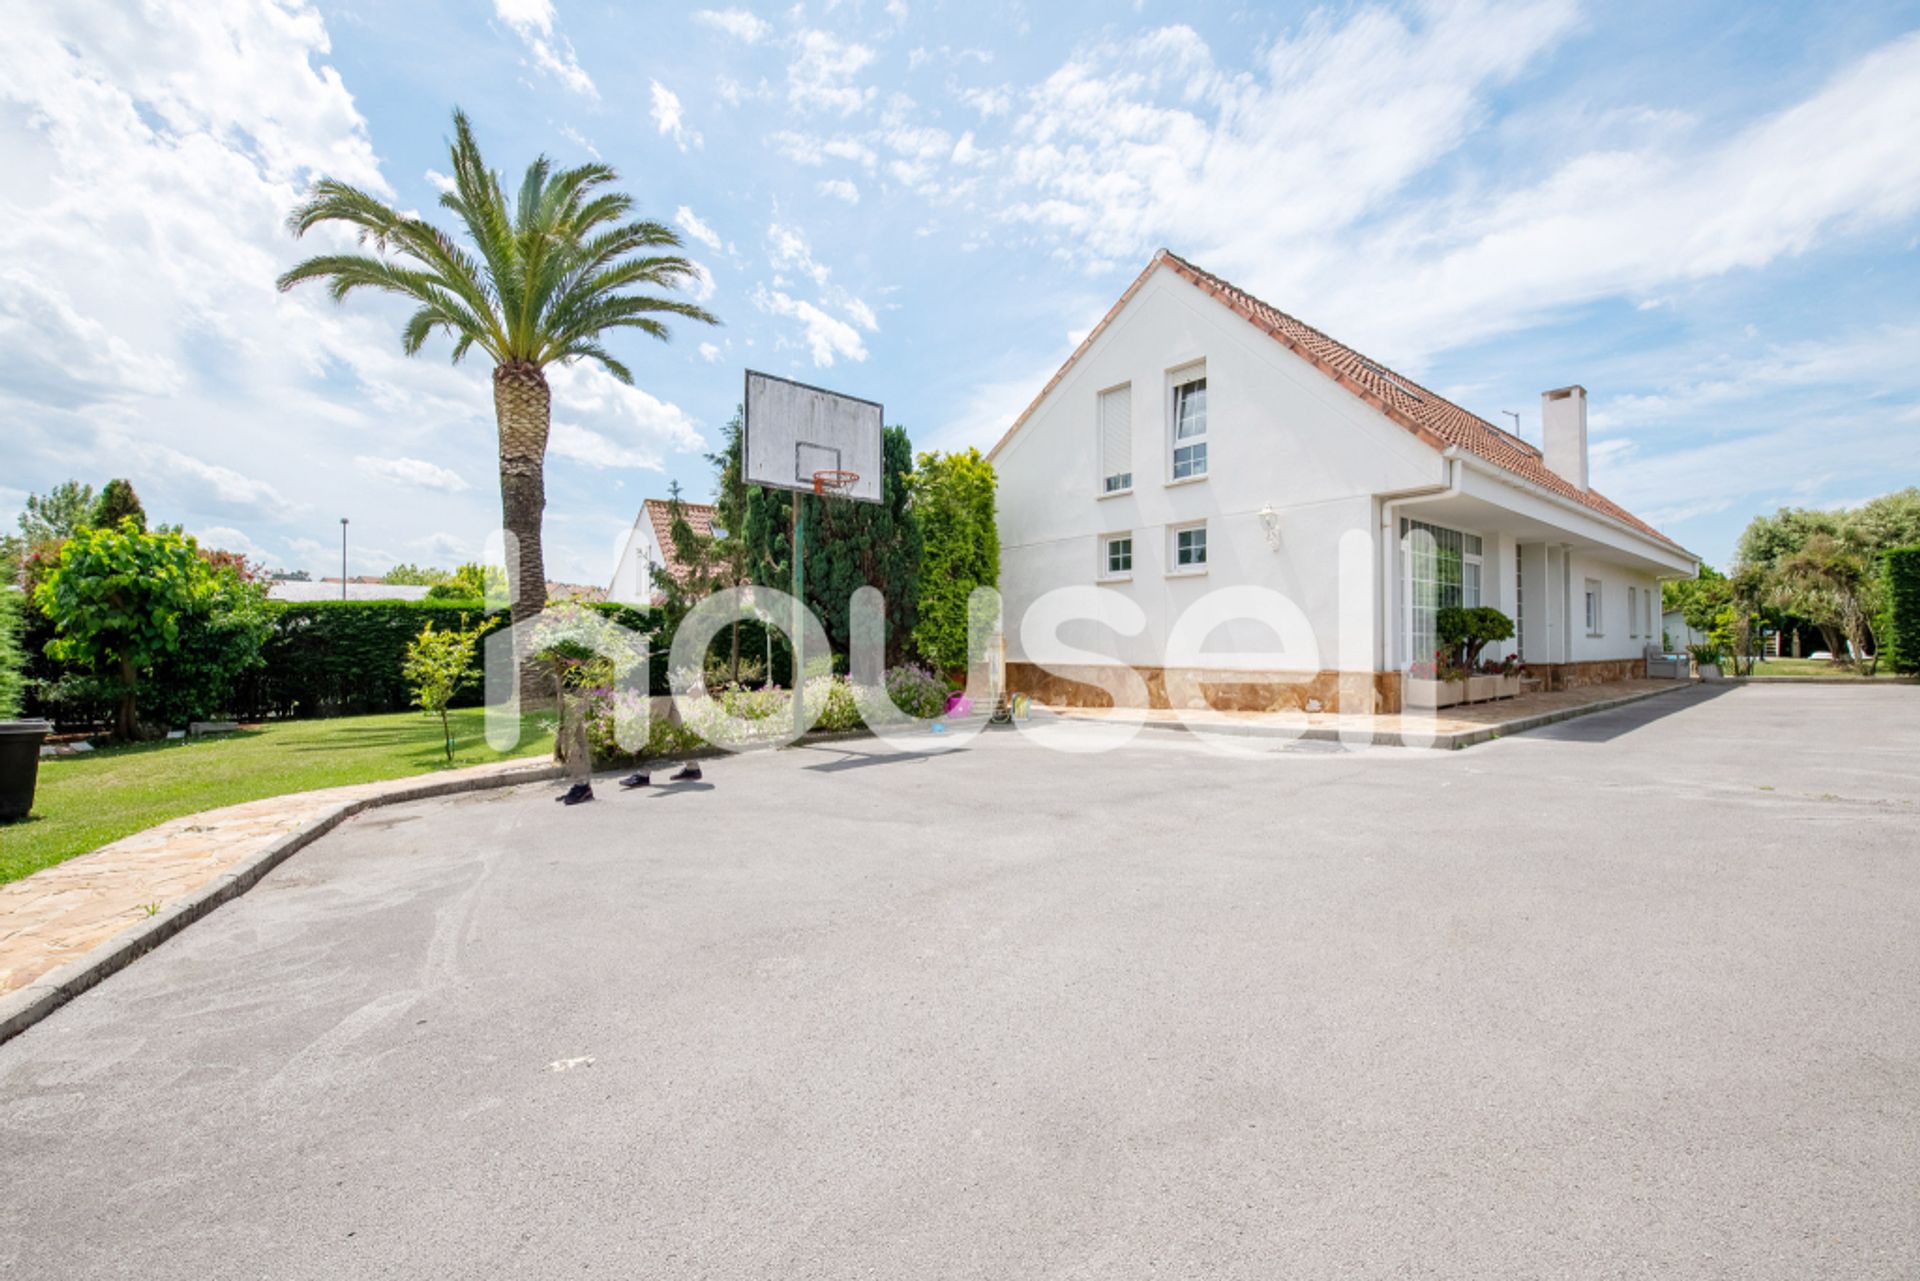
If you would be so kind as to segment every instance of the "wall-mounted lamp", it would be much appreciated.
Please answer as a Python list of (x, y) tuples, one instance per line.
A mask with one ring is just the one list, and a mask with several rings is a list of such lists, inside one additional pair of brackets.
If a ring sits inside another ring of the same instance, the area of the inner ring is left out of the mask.
[(1260, 510), (1259, 517), (1263, 532), (1271, 550), (1278, 552), (1281, 547), (1281, 539), (1280, 516), (1269, 503)]

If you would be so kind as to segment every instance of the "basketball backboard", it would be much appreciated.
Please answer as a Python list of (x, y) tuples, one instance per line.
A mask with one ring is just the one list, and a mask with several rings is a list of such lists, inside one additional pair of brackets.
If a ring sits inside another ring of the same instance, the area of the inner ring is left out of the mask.
[(816, 472), (852, 472), (858, 477), (837, 496), (859, 501), (881, 502), (883, 411), (879, 403), (837, 393), (748, 369), (745, 378), (743, 454), (743, 478), (747, 484), (814, 493)]

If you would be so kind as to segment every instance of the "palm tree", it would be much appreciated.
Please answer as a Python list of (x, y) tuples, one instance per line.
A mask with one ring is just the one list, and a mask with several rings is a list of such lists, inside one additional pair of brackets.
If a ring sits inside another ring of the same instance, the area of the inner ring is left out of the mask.
[[(323, 178), (287, 220), (296, 238), (324, 222), (353, 226), (374, 252), (325, 254), (305, 260), (278, 278), (282, 292), (309, 280), (326, 280), (336, 302), (362, 287), (398, 294), (419, 305), (401, 333), (404, 352), (415, 355), (437, 329), (450, 336), (455, 364), (476, 346), (492, 360), (503, 522), (508, 535), (513, 621), (518, 624), (539, 614), (546, 602), (543, 552), (544, 458), (550, 430), (551, 394), (544, 368), (555, 361), (594, 360), (621, 382), (632, 384), (631, 371), (602, 345), (608, 330), (631, 327), (665, 341), (670, 315), (713, 325), (717, 318), (691, 302), (644, 291), (678, 289), (697, 275), (693, 263), (678, 254), (679, 236), (660, 222), (628, 219), (635, 202), (624, 193), (602, 190), (617, 179), (612, 167), (596, 163), (558, 171), (544, 155), (529, 164), (513, 204), (507, 200), (498, 175), (486, 167), (465, 114), (456, 109), (451, 154), (453, 186), (439, 200), (463, 225), (471, 252), (440, 228), (345, 183)], [(531, 694), (530, 667), (521, 655), (522, 693)]]

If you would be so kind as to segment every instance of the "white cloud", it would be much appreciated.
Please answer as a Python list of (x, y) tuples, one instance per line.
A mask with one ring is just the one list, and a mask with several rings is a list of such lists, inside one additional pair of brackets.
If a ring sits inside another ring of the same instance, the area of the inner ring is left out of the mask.
[(950, 155), (951, 162), (957, 165), (969, 165), (979, 162), (984, 154), (975, 142), (975, 134), (971, 131), (966, 131), (955, 143)]
[(192, 535), (203, 549), (228, 551), (242, 556), (250, 560), (263, 563), (271, 562), (273, 558), (270, 554), (243, 531), (229, 526), (210, 526), (191, 531)]
[(778, 270), (795, 270), (808, 277), (817, 285), (824, 285), (830, 273), (830, 269), (815, 259), (805, 236), (797, 229), (777, 223), (769, 225), (767, 235), (769, 262)]
[(767, 38), (773, 29), (766, 21), (749, 11), (737, 8), (720, 10), (697, 10), (691, 16), (694, 21), (749, 44), (757, 43)]
[(132, 460), (148, 471), (185, 484), (201, 501), (220, 508), (289, 508), (294, 505), (270, 483), (159, 443), (114, 436), (107, 441), (111, 453), (123, 459)]
[(858, 332), (852, 325), (831, 315), (809, 302), (794, 299), (785, 293), (762, 286), (752, 295), (755, 306), (764, 313), (792, 318), (800, 322), (805, 340), (815, 367), (831, 367), (840, 357), (863, 362), (869, 354)]
[(456, 188), (456, 183), (453, 177), (430, 167), (424, 171), (424, 178), (442, 193), (452, 193)]
[[(598, 366), (582, 363), (549, 367), (556, 425), (562, 418), (577, 423), (587, 423), (617, 442), (624, 456), (642, 457), (651, 461), (600, 465), (645, 466), (659, 470), (664, 452), (693, 452), (706, 447), (697, 422), (678, 406), (661, 400), (640, 388), (623, 384)], [(579, 459), (580, 453), (569, 453), (555, 445), (555, 452)]]
[(822, 30), (805, 30), (794, 39), (798, 52), (788, 69), (788, 97), (791, 104), (803, 110), (817, 110), (846, 116), (867, 105), (876, 92), (871, 85), (863, 88), (852, 84), (853, 77), (875, 60), (875, 53), (864, 45), (842, 41)]
[(718, 251), (722, 248), (722, 242), (718, 233), (708, 224), (701, 219), (686, 205), (680, 205), (676, 211), (674, 218), (675, 223), (691, 237), (713, 250)]
[(408, 457), (386, 458), (363, 455), (355, 457), (355, 464), (366, 474), (403, 486), (449, 492), (461, 492), (470, 487), (467, 481), (454, 471), (425, 460)]
[[(1896, 223), (1920, 207), (1920, 149), (1909, 145), (1907, 122), (1920, 117), (1920, 33), (1895, 40), (1843, 70), (1804, 102), (1732, 135), (1700, 141), (1669, 113), (1604, 121), (1604, 146), (1555, 138), (1556, 169), (1521, 180), (1441, 167), (1490, 115), (1490, 98), (1573, 32), (1579, 17), (1565, 0), (1493, 8), (1473, 3), (1435, 8), (1412, 17), (1363, 8), (1343, 20), (1324, 10), (1266, 49), (1250, 74), (1222, 72), (1198, 34), (1178, 25), (1087, 48), (1030, 91), (992, 179), (1002, 185), (1002, 215), (1090, 272), (1139, 263), (1163, 243), (1384, 358), (1415, 364), (1436, 350), (1537, 321), (1560, 307), (1606, 297), (1655, 298), (1668, 285), (1759, 267), (1836, 236)], [(936, 189), (914, 160), (894, 176), (930, 195)]]
[(600, 469), (612, 468), (664, 471), (664, 461), (658, 453), (618, 443), (604, 434), (566, 420), (554, 419), (549, 440), (549, 454)]
[(694, 302), (704, 304), (714, 296), (717, 286), (711, 271), (703, 263), (689, 259), (694, 274), (684, 282), (683, 286), (689, 294)]
[(698, 348), (698, 353), (702, 360), (708, 363), (717, 363), (722, 357), (722, 349), (716, 344), (709, 342), (702, 342)]
[(495, 14), (519, 36), (540, 69), (551, 74), (570, 90), (591, 97), (599, 96), (594, 83), (578, 62), (570, 41), (555, 32), (556, 14), (551, 0), (494, 0)]
[(656, 79), (651, 84), (651, 100), (650, 115), (660, 135), (672, 138), (681, 152), (686, 152), (690, 146), (699, 147), (703, 141), (700, 134), (686, 127), (683, 108), (679, 98)]
[(824, 180), (818, 186), (819, 193), (845, 202), (850, 205), (858, 205), (860, 198), (858, 187), (851, 181), (843, 179)]

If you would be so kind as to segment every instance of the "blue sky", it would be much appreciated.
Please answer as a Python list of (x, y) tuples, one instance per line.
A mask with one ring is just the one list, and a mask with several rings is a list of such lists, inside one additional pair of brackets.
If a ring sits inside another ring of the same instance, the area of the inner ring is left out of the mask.
[(301, 252), (279, 223), (315, 173), (330, 173), (431, 212), (453, 105), (468, 110), (491, 162), (513, 175), (536, 153), (611, 162), (647, 214), (680, 226), (720, 328), (683, 327), (669, 344), (617, 337), (636, 388), (583, 368), (558, 371), (547, 519), (551, 576), (602, 582), (637, 504), (677, 480), (696, 498), (710, 491), (709, 449), (737, 401), (745, 365), (878, 398), (924, 449), (991, 443), (1152, 253), (1163, 244), (1493, 418), (1514, 409), (1537, 438), (1539, 391), (1577, 381), (1591, 391), (1595, 485), (1719, 564), (1751, 515), (1782, 505), (1847, 505), (1920, 479), (1920, 9), (1913, 5), (1489, 4), (1286, 6), (855, 2), (702, 8), (535, 0), (297, 5), (204, 0), (188, 6), (39, 3), (13, 19), (0, 59), (0, 521), (60, 479), (131, 476), (154, 515), (274, 565), (335, 572), (339, 517), (353, 520), (355, 572), (473, 558), (498, 519), (490, 395), (483, 366), (399, 354), (397, 304), (273, 293), (271, 279)]

